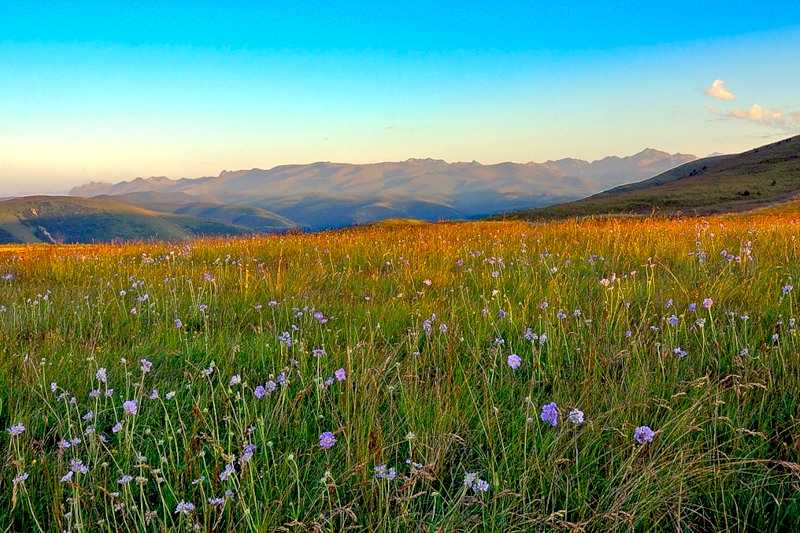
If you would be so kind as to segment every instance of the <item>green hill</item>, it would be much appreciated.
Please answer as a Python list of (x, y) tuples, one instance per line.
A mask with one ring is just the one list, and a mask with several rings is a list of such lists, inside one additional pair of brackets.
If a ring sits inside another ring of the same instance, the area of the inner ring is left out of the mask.
[(505, 218), (545, 219), (612, 214), (706, 214), (746, 210), (786, 201), (800, 193), (800, 135), (738, 154), (705, 158), (682, 165), (644, 181), (618, 187), (582, 200), (514, 213)]
[(171, 240), (181, 240), (197, 236), (234, 235), (249, 233), (248, 228), (202, 219), (192, 216), (161, 213), (109, 198), (84, 198), (49, 196), (33, 196), (0, 201), (0, 243), (61, 242), (65, 243), (123, 241), (156, 239)]

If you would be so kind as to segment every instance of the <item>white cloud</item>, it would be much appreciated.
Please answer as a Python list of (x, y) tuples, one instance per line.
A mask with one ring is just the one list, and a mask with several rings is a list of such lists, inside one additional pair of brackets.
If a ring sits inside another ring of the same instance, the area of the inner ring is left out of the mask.
[(713, 81), (711, 85), (706, 89), (705, 94), (715, 99), (727, 101), (735, 99), (735, 94), (729, 90), (726, 86), (724, 81), (718, 79)]
[(753, 104), (749, 109), (735, 109), (722, 114), (728, 118), (744, 120), (763, 125), (786, 130), (795, 130), (800, 128), (800, 112), (787, 113), (781, 110), (766, 108), (758, 104)]

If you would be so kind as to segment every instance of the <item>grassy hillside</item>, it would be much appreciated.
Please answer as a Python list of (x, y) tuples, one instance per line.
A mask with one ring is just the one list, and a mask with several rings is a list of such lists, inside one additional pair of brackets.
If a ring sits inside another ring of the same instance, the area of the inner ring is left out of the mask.
[(795, 285), (800, 277), (800, 220), (795, 213), (746, 214), (722, 218), (595, 220), (548, 223), (383, 224), (331, 233), (196, 241), (191, 246), (160, 244), (0, 247), (0, 429), (0, 486), (0, 522), (10, 531), (548, 531), (797, 531), (800, 527), (800, 340)]
[(745, 210), (787, 200), (800, 192), (800, 135), (736, 155), (713, 157), (690, 162), (645, 181), (615, 188), (583, 200), (511, 214), (511, 218), (543, 219), (606, 214), (705, 214)]
[(64, 242), (62, 243), (144, 240), (152, 239), (179, 240), (202, 235), (237, 235), (249, 232), (246, 228), (191, 216), (160, 213), (110, 198), (85, 198), (39, 196), (0, 201), (0, 243)]

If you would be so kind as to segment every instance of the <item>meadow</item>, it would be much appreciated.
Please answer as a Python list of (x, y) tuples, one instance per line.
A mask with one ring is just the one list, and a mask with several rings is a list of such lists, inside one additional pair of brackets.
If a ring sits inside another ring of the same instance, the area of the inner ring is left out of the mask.
[(800, 216), (767, 212), (705, 219), (612, 219), (545, 223), (497, 222), (380, 225), (319, 234), (201, 240), (186, 243), (7, 247), (0, 249), (0, 446), (0, 526), (9, 531), (138, 531), (142, 530), (293, 531), (381, 530), (385, 531), (692, 530), (797, 530), (800, 526), (800, 375), (795, 284), (800, 276)]

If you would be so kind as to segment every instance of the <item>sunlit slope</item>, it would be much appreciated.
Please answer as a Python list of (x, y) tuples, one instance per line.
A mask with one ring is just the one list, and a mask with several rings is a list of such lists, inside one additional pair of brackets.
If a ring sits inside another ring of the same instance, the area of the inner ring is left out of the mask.
[(705, 214), (747, 210), (788, 200), (800, 191), (800, 135), (739, 154), (706, 158), (688, 163), (644, 181), (615, 188), (582, 200), (539, 209), (534, 209), (512, 214), (511, 218), (539, 219), (608, 214)]

